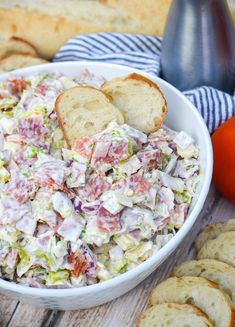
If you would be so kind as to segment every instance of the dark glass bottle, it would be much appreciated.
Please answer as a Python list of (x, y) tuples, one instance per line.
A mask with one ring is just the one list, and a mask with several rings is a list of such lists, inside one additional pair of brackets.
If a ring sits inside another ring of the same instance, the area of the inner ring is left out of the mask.
[(162, 71), (162, 77), (181, 90), (191, 89), (198, 86), (205, 85), (209, 85), (229, 93), (233, 93), (235, 86), (235, 32), (227, 1), (223, 0), (173, 0), (164, 34), (161, 63)]

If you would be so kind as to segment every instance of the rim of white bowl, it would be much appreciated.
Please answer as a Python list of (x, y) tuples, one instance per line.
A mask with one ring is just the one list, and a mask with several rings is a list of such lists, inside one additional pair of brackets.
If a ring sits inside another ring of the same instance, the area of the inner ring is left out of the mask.
[(209, 191), (212, 175), (213, 159), (213, 155), (209, 132), (202, 117), (192, 103), (177, 89), (169, 83), (158, 77), (137, 69), (128, 66), (97, 62), (84, 61), (80, 62), (74, 61), (69, 61), (65, 62), (59, 62), (39, 65), (20, 69), (0, 75), (0, 80), (5, 79), (12, 75), (25, 75), (37, 72), (44, 69), (47, 70), (50, 65), (59, 70), (59, 68), (69, 66), (75, 66), (87, 68), (97, 67), (101, 66), (113, 70), (119, 71), (120, 69), (129, 73), (136, 72), (149, 78), (159, 80), (185, 101), (190, 109), (196, 115), (204, 138), (207, 157), (207, 166), (205, 167), (204, 180), (201, 187), (200, 193), (194, 207), (181, 228), (171, 240), (157, 252), (145, 261), (136, 267), (124, 273), (109, 280), (86, 286), (61, 289), (36, 288), (18, 284), (14, 282), (4, 280), (0, 278), (0, 287), (13, 292), (17, 292), (25, 295), (34, 296), (38, 296), (46, 298), (55, 297), (60, 298), (62, 297), (79, 295), (83, 296), (92, 292), (96, 293), (106, 289), (112, 288), (117, 286), (126, 280), (134, 278), (145, 271), (151, 268), (153, 264), (159, 263), (159, 264), (167, 258), (170, 253), (174, 251), (179, 244), (190, 230), (197, 218), (204, 204), (207, 195)]

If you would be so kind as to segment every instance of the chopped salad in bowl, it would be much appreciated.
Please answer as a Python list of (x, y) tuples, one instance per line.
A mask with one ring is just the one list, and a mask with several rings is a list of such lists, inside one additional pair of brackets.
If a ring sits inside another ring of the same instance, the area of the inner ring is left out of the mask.
[(93, 284), (110, 279), (132, 269), (154, 254), (170, 240), (185, 222), (190, 205), (195, 194), (200, 177), (199, 147), (192, 138), (184, 131), (177, 132), (164, 125), (154, 133), (147, 135), (125, 124), (121, 126), (112, 121), (104, 131), (90, 137), (79, 137), (72, 150), (68, 148), (58, 123), (54, 108), (56, 98), (65, 90), (76, 85), (89, 85), (100, 87), (104, 82), (103, 78), (84, 71), (77, 79), (71, 79), (59, 73), (39, 73), (23, 77), (11, 78), (1, 83), (0, 88), (0, 272), (1, 278), (33, 287), (46, 288), (67, 288)]

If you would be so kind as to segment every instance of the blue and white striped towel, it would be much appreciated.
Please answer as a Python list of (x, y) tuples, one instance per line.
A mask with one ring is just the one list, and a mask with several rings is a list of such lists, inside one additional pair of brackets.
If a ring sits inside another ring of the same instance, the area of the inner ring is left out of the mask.
[[(105, 62), (126, 65), (158, 76), (160, 72), (160, 66), (159, 62), (161, 50), (161, 38), (147, 35), (111, 33), (98, 33), (94, 34), (80, 35), (68, 41), (60, 50), (56, 55), (53, 62), (66, 61), (92, 61)], [(208, 86), (201, 86), (201, 87), (183, 92), (195, 106), (199, 111), (203, 117), (207, 125), (210, 132), (212, 132), (222, 123), (230, 117), (235, 115), (235, 94), (233, 96)]]

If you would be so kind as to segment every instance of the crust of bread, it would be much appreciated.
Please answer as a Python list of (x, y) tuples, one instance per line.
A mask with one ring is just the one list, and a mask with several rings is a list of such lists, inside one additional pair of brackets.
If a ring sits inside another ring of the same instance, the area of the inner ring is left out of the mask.
[(165, 103), (162, 109), (163, 109), (163, 111), (162, 116), (160, 120), (156, 120), (155, 123), (155, 128), (149, 132), (151, 133), (155, 131), (160, 128), (165, 117), (168, 111), (167, 107), (167, 103), (165, 97), (163, 93), (157, 84), (153, 82), (147, 78), (141, 75), (136, 73), (133, 73), (126, 77), (126, 80), (130, 79), (131, 80), (137, 80), (142, 81), (146, 83), (151, 87), (153, 87), (158, 90), (160, 94), (161, 94), (163, 98)]
[(42, 64), (47, 63), (47, 61), (43, 59), (29, 55), (30, 54), (23, 54), (19, 53), (17, 54), (13, 54), (1, 60), (0, 61), (0, 73), (6, 72), (25, 67)]
[(195, 246), (197, 253), (205, 243), (207, 241), (211, 239), (214, 239), (221, 233), (229, 231), (235, 231), (235, 219), (229, 219), (228, 221), (224, 222), (220, 222), (212, 224), (207, 225), (203, 231), (197, 236), (195, 243)]
[[(114, 105), (125, 114), (127, 123), (128, 124), (148, 134), (156, 131), (161, 125), (167, 113), (167, 105), (166, 100), (163, 94), (158, 85), (147, 78), (141, 75), (136, 73), (131, 74), (123, 77), (118, 77), (111, 80), (105, 83), (101, 88), (106, 94), (110, 95), (113, 100)], [(117, 91), (121, 93), (126, 96), (130, 95), (128, 87), (135, 87), (136, 91), (138, 87), (138, 92), (132, 96), (133, 107), (130, 108), (131, 101), (126, 101), (124, 105), (122, 104), (118, 104), (120, 96), (115, 95)], [(151, 97), (155, 97), (156, 102), (160, 102), (157, 100), (161, 100), (161, 104), (154, 104), (157, 106), (153, 108), (152, 104), (148, 106), (144, 113), (143, 112), (144, 106)], [(146, 83), (149, 87), (143, 95), (139, 94), (142, 92), (142, 88), (146, 86)], [(154, 95), (150, 94), (151, 92), (151, 87), (158, 91)], [(138, 105), (134, 102), (134, 97), (137, 99)], [(121, 83), (123, 88), (120, 92), (120, 87)], [(145, 119), (143, 120), (143, 113), (145, 115)], [(144, 100), (144, 104), (140, 102)], [(127, 82), (132, 82), (133, 80), (133, 84)], [(125, 106), (126, 103), (129, 106)]]
[(29, 42), (18, 37), (17, 37), (14, 36), (7, 40), (2, 40), (2, 42), (0, 44), (0, 60), (5, 58), (11, 55), (20, 53), (23, 54), (27, 54), (33, 56), (37, 56), (37, 54), (36, 50)]
[[(72, 131), (71, 129), (67, 129), (67, 124), (65, 124), (65, 121), (62, 112), (61, 103), (69, 92), (79, 90), (79, 92), (83, 91), (84, 90), (91, 90), (89, 91), (95, 90), (98, 95), (103, 97), (104, 101), (107, 101), (108, 105), (113, 112), (113, 120), (114, 120), (118, 119), (118, 123), (124, 123), (124, 118), (122, 114), (117, 108), (113, 106), (108, 96), (103, 92), (102, 91), (90, 86), (77, 86), (62, 92), (64, 93), (60, 94), (56, 101), (55, 106), (55, 110), (56, 112), (59, 125), (62, 130), (67, 144), (70, 149), (74, 145), (73, 142), (73, 138)], [(94, 130), (92, 134), (92, 135), (98, 132), (97, 130)], [(100, 111), (99, 115), (101, 119), (102, 115)], [(101, 108), (97, 108), (98, 111), (102, 110)], [(79, 135), (78, 133), (78, 137), (83, 135)], [(91, 134), (87, 134), (88, 137)], [(81, 132), (81, 127), (80, 130)]]
[[(142, 325), (142, 321), (149, 318), (148, 316), (153, 312), (154, 314), (154, 311), (158, 311), (158, 318), (160, 313), (161, 314), (160, 310), (166, 311), (163, 313), (167, 313), (168, 309), (169, 311), (173, 311), (172, 313), (177, 315), (178, 312), (185, 314), (189, 314), (191, 313), (193, 318), (193, 316), (203, 318), (199, 320), (201, 321), (199, 322), (204, 323), (204, 327), (213, 327), (213, 324), (208, 320), (208, 316), (201, 310), (199, 308), (192, 305), (186, 304), (166, 303), (162, 303), (164, 304), (159, 304), (151, 307), (149, 308), (144, 312), (140, 315), (137, 321), (137, 327), (141, 327)], [(149, 320), (148, 325), (151, 323)], [(157, 323), (156, 325), (153, 326), (157, 326)], [(166, 320), (168, 319), (167, 317)]]

